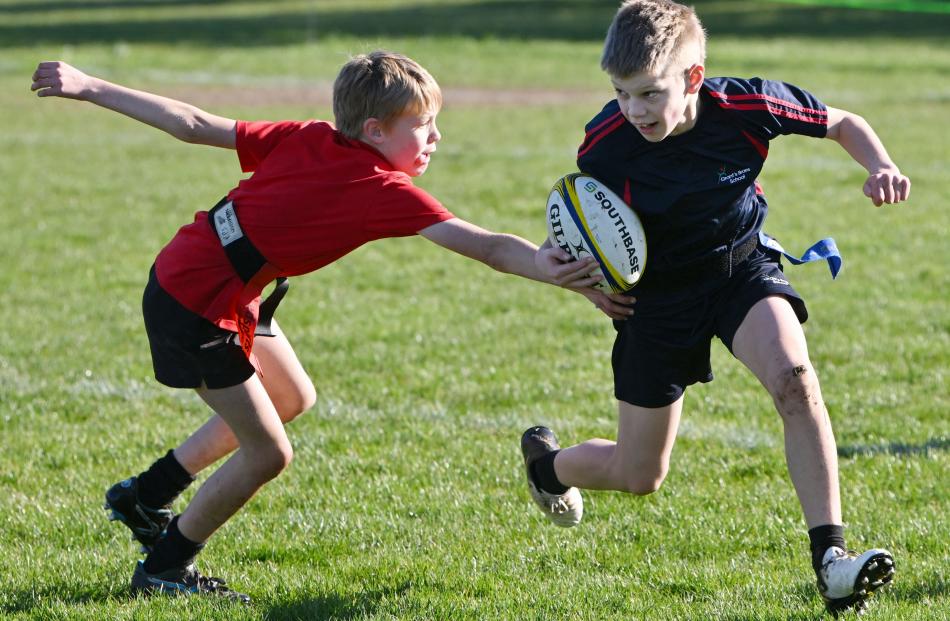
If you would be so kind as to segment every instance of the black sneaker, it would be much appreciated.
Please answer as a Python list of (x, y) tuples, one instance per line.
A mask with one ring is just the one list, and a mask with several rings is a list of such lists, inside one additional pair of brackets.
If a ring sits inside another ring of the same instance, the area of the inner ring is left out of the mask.
[(183, 568), (175, 568), (156, 574), (148, 574), (144, 568), (144, 561), (139, 561), (136, 567), (131, 580), (131, 593), (149, 596), (154, 594), (169, 595), (190, 595), (195, 594), (210, 595), (223, 598), (244, 604), (250, 604), (251, 599), (248, 595), (231, 590), (223, 579), (203, 576), (199, 573), (194, 564), (190, 564)]
[(131, 530), (134, 538), (141, 544), (143, 552), (149, 553), (175, 515), (169, 506), (151, 508), (144, 505), (138, 500), (137, 487), (137, 477), (131, 477), (112, 486), (105, 494), (105, 509), (112, 511), (108, 519), (115, 521), (120, 521)]
[(544, 455), (560, 448), (554, 433), (547, 427), (538, 426), (530, 428), (523, 433), (521, 440), (521, 448), (524, 459), (526, 474), (530, 495), (535, 503), (550, 521), (561, 527), (571, 527), (576, 525), (581, 521), (583, 514), (583, 499), (577, 487), (571, 487), (562, 494), (555, 494), (549, 493), (540, 488), (531, 473), (531, 465), (539, 458)]

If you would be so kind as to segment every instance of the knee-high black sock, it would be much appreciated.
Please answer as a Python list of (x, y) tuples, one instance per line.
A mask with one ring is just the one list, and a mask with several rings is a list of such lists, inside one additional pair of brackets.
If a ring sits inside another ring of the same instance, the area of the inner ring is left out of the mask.
[(158, 508), (168, 505), (175, 499), (195, 480), (181, 465), (174, 456), (173, 450), (169, 450), (167, 454), (157, 460), (145, 471), (138, 475), (138, 498), (141, 503), (151, 508)]
[(532, 475), (536, 484), (544, 491), (553, 494), (564, 494), (569, 488), (561, 483), (557, 477), (554, 468), (554, 459), (559, 451), (552, 451), (540, 457), (536, 461), (531, 464)]
[(157, 543), (144, 562), (144, 570), (150, 574), (157, 574), (173, 568), (181, 568), (193, 563), (195, 557), (203, 548), (205, 544), (193, 542), (185, 537), (178, 528), (178, 515), (170, 523), (161, 539)]
[(816, 574), (819, 572), (822, 559), (827, 549), (834, 546), (846, 551), (846, 546), (843, 534), (843, 526), (828, 524), (813, 528), (808, 531), (812, 554), (812, 563)]

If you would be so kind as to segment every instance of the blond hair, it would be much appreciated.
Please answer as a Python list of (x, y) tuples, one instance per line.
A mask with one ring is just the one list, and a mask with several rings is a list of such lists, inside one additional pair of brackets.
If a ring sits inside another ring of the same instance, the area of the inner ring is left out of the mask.
[(666, 72), (673, 70), (686, 69), (693, 64), (703, 64), (705, 60), (705, 50), (706, 34), (693, 8), (668, 0), (625, 0), (618, 10), (608, 30), (601, 60), (601, 67), (612, 76), (626, 77), (639, 72)]
[(337, 129), (349, 138), (359, 139), (366, 119), (375, 118), (386, 124), (405, 113), (418, 114), (430, 111), (438, 111), (442, 104), (442, 93), (435, 79), (420, 65), (406, 56), (378, 49), (370, 53), (357, 55), (343, 66), (334, 83), (333, 92), (333, 110)]

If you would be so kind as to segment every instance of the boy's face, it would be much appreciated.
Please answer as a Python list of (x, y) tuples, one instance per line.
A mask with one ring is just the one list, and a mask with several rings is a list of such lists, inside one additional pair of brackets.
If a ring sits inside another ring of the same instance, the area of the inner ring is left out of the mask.
[(364, 139), (380, 151), (394, 169), (401, 171), (413, 177), (423, 174), (428, 167), (430, 155), (436, 150), (436, 143), (442, 138), (436, 126), (437, 110), (421, 113), (405, 113), (385, 125), (374, 119), (369, 119), (364, 125)]
[(612, 76), (611, 80), (616, 92), (616, 98), (623, 115), (640, 133), (649, 142), (659, 142), (669, 136), (686, 132), (695, 125), (697, 112), (697, 94), (702, 83), (704, 68), (700, 65), (693, 65), (685, 71), (677, 70), (661, 73), (639, 72), (623, 78)]

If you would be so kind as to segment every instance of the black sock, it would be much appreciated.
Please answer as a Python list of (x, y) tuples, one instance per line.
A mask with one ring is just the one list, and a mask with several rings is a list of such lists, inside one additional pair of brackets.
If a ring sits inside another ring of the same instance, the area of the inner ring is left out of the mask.
[(843, 534), (843, 526), (828, 524), (813, 528), (808, 531), (811, 546), (813, 567), (817, 575), (820, 569), (822, 558), (829, 547), (838, 547), (846, 551), (846, 546)]
[(195, 557), (204, 547), (204, 543), (196, 543), (186, 538), (177, 527), (178, 515), (171, 522), (163, 535), (156, 544), (153, 550), (147, 557), (144, 563), (144, 570), (150, 574), (157, 574), (173, 568), (181, 568), (193, 563)]
[(139, 474), (137, 478), (138, 486), (138, 498), (141, 503), (148, 507), (156, 509), (168, 505), (175, 499), (195, 480), (181, 465), (174, 456), (173, 450), (169, 450), (167, 454), (154, 462), (149, 469)]
[(561, 483), (557, 477), (554, 468), (554, 459), (559, 451), (552, 451), (540, 457), (531, 464), (531, 470), (535, 483), (544, 491), (553, 494), (564, 494), (569, 488)]

